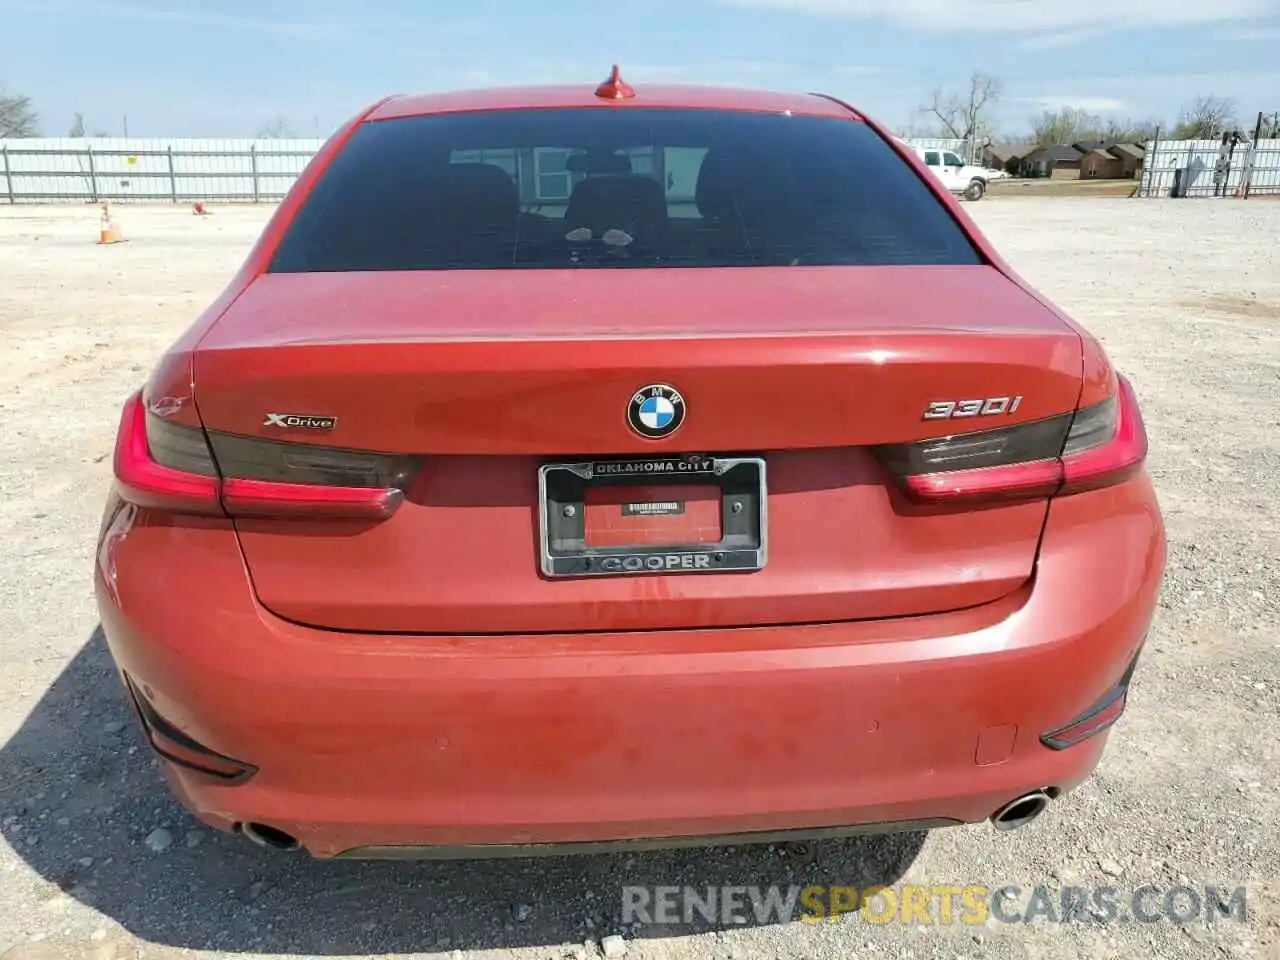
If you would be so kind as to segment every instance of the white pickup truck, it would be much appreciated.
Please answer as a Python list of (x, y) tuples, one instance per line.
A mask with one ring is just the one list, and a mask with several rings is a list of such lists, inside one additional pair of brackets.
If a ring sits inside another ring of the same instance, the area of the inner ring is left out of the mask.
[(930, 148), (910, 147), (950, 192), (962, 195), (967, 201), (980, 201), (986, 194), (989, 181), (992, 177), (991, 172), (981, 167), (966, 164), (954, 151)]

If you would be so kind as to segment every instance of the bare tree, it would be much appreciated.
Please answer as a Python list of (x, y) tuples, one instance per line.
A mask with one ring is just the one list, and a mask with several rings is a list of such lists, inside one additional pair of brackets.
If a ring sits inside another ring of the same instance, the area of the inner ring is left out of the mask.
[(30, 97), (15, 95), (8, 95), (0, 88), (0, 138), (11, 137), (30, 137), (38, 135), (38, 117), (32, 108)]
[(1108, 122), (1102, 132), (1101, 139), (1123, 143), (1145, 143), (1153, 138), (1161, 125), (1158, 120), (1150, 119), (1140, 120), (1126, 119), (1121, 121), (1113, 120)]
[(1195, 98), (1192, 102), (1184, 106), (1179, 116), (1179, 120), (1171, 135), (1175, 139), (1214, 139), (1222, 133), (1235, 128), (1237, 123), (1235, 102), (1230, 99), (1209, 95)]
[(940, 131), (938, 125), (927, 120), (914, 119), (905, 125), (898, 128), (895, 133), (900, 137), (906, 139), (916, 138), (925, 139), (943, 138), (948, 135)]
[(278, 116), (271, 121), (262, 125), (255, 134), (258, 139), (284, 139), (293, 137), (294, 135), (286, 119), (282, 116)]
[(994, 126), (989, 120), (991, 111), (999, 100), (1002, 92), (1002, 85), (997, 78), (978, 72), (970, 76), (966, 91), (954, 92), (934, 91), (932, 102), (920, 110), (940, 124), (944, 136), (966, 140), (992, 135)]
[(68, 134), (69, 137), (78, 138), (88, 137), (97, 138), (106, 138), (110, 136), (108, 132), (101, 128), (94, 128), (91, 133), (85, 124), (84, 115), (80, 112), (75, 112), (73, 123)]
[(1146, 120), (1117, 119), (1105, 120), (1099, 116), (1086, 111), (1068, 106), (1055, 111), (1044, 111), (1039, 118), (1032, 121), (1032, 140), (1038, 145), (1067, 144), (1096, 141), (1123, 143), (1144, 143), (1151, 139), (1159, 125), (1156, 121)]
[(1090, 139), (1098, 139), (1093, 135), (1103, 123), (1100, 118), (1081, 109), (1067, 106), (1054, 111), (1044, 111), (1039, 118), (1033, 121), (1032, 138), (1037, 145), (1071, 144)]

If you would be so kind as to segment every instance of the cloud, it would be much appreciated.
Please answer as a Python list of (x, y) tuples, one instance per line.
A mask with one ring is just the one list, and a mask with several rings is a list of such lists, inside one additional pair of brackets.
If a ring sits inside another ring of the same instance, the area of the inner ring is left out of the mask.
[(877, 65), (845, 64), (833, 66), (832, 72), (838, 76), (847, 77), (865, 77), (882, 75), (888, 72), (886, 68)]
[(72, 3), (45, 0), (41, 2), (21, 4), (23, 10), (34, 13), (58, 14), (80, 18), (88, 17), (123, 21), (165, 23), (255, 33), (299, 40), (332, 40), (344, 36), (347, 28), (338, 22), (297, 19), (271, 19), (213, 12), (180, 4), (165, 6), (154, 6), (123, 2)]
[(697, 79), (704, 83), (708, 77), (727, 77), (734, 81), (747, 77), (756, 77), (794, 71), (798, 65), (793, 63), (762, 60), (734, 59), (726, 60), (703, 61), (696, 64), (652, 64), (640, 63), (626, 66), (624, 74), (639, 80), (660, 82), (665, 81), (681, 81)]
[(1226, 30), (1220, 31), (1217, 35), (1219, 39), (1234, 41), (1280, 41), (1280, 27), (1271, 28), (1259, 27), (1251, 27)]
[(1239, 122), (1251, 128), (1257, 110), (1269, 101), (1268, 92), (1280, 89), (1280, 69), (1239, 71), (1118, 74), (1098, 74), (1082, 72), (1077, 75), (1057, 77), (1052, 81), (1028, 79), (1001, 104), (1001, 114), (1014, 126), (1025, 114), (1067, 106), (1077, 107), (1092, 113), (1111, 113), (1103, 104), (1120, 109), (1120, 115), (1154, 119), (1166, 123), (1177, 117), (1179, 111), (1196, 97), (1210, 95), (1234, 100)]
[(1154, 94), (1171, 94), (1181, 97), (1207, 95), (1234, 98), (1246, 103), (1257, 99), (1260, 90), (1266, 93), (1280, 88), (1280, 70), (1243, 70), (1237, 71), (1157, 73), (1143, 73), (1089, 76), (1077, 78), (1081, 86), (1097, 89), (1105, 89), (1118, 95), (1133, 98), (1145, 97)]
[[(894, 71), (881, 65), (849, 63), (825, 64), (796, 60), (743, 59), (727, 58), (706, 60), (683, 64), (670, 61), (637, 61), (624, 64), (622, 71), (625, 78), (635, 83), (714, 83), (737, 86), (797, 84), (806, 88), (821, 77), (860, 78), (882, 77)], [(596, 82), (603, 78), (598, 63), (540, 58), (517, 60), (518, 73), (530, 82)]]
[(1117, 29), (1200, 24), (1255, 18), (1280, 13), (1280, 0), (1216, 0), (1210, 4), (1200, 0), (1112, 0), (1108, 3), (1050, 2), (1046, 0), (717, 0), (724, 5), (797, 12), (821, 16), (884, 20), (909, 28), (939, 31), (970, 31), (1039, 32), (1084, 30), (1104, 32)]
[(1024, 102), (1030, 102), (1049, 109), (1071, 108), (1088, 112), (1109, 112), (1125, 110), (1128, 106), (1125, 102), (1113, 98), (1070, 95), (1049, 95), (1040, 97), (1024, 98)]
[(1074, 29), (1032, 35), (1021, 41), (1018, 46), (1024, 49), (1043, 49), (1060, 48), (1078, 45), (1099, 35), (1102, 31), (1095, 29)]
[(642, 63), (628, 64), (624, 73), (626, 77), (634, 79), (638, 82), (642, 79), (649, 82), (673, 82), (689, 80), (695, 73), (690, 65), (666, 64), (656, 63), (652, 64)]
[(499, 78), (490, 70), (481, 68), (469, 68), (462, 71), (459, 78), (461, 82), (469, 86), (478, 86), (496, 84)]

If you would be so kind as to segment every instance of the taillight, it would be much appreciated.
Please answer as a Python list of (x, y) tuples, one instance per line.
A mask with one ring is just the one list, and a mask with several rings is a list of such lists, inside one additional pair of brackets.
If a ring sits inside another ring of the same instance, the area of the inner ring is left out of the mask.
[(267, 517), (278, 516), (387, 518), (396, 510), (417, 464), (413, 458), (301, 445), (211, 432), (208, 436), (213, 456), (222, 475), (222, 503), (230, 515), (238, 517)]
[(123, 499), (139, 505), (192, 514), (261, 518), (282, 517), (385, 519), (398, 508), (417, 463), (413, 458), (285, 443), (218, 433), (167, 421), (148, 411), (140, 391), (125, 402), (114, 459), (117, 487)]
[[(123, 409), (114, 458), (114, 471), (117, 489), (124, 500), (145, 507), (154, 507), (196, 514), (223, 515), (219, 500), (219, 479), (200, 431), (173, 424), (164, 424), (147, 414), (142, 397), (139, 392), (128, 400)], [(148, 419), (157, 424), (154, 448), (148, 437)]]
[(1123, 376), (1118, 378), (1118, 393), (1103, 402), (1069, 414), (1006, 428), (958, 435), (911, 444), (875, 448), (877, 457), (910, 497), (921, 502), (942, 503), (971, 499), (996, 500), (1039, 498), (1073, 493), (1119, 483), (1140, 470), (1147, 454), (1146, 434), (1132, 386)]

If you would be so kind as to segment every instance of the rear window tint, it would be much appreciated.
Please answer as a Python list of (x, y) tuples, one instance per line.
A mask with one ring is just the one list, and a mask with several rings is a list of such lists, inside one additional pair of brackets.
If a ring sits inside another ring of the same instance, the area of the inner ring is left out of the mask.
[(506, 110), (413, 117), (364, 124), (336, 156), (292, 221), (271, 264), (270, 272), (552, 268), (975, 264), (981, 261), (967, 236), (916, 174), (866, 124), (852, 120), (715, 110), (578, 108), (546, 110)]

